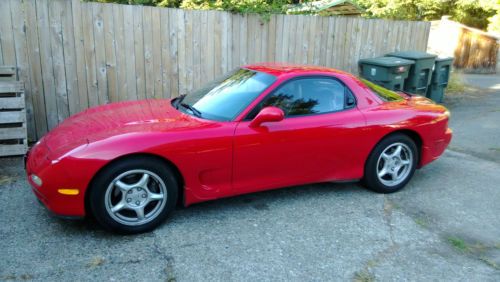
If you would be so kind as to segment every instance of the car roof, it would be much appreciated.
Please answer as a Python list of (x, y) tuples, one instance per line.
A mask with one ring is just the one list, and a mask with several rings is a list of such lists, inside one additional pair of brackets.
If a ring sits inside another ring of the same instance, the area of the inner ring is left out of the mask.
[(287, 74), (297, 74), (320, 73), (328, 73), (334, 75), (351, 75), (347, 73), (336, 69), (321, 66), (309, 65), (296, 64), (282, 63), (273, 63), (267, 62), (265, 63), (260, 63), (247, 65), (242, 68), (244, 68), (267, 73), (275, 76), (279, 76)]

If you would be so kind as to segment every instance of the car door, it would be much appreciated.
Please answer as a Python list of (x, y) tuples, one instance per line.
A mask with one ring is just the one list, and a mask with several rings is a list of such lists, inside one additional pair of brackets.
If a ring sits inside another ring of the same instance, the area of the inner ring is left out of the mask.
[[(355, 97), (343, 83), (333, 77), (303, 77), (288, 80), (264, 98), (236, 128), (234, 142), (233, 177), (233, 188), (235, 194), (257, 191), (290, 185), (294, 185), (340, 179), (347, 179), (356, 174), (352, 158), (356, 159), (356, 143), (361, 135), (358, 129), (365, 126), (365, 119), (355, 106)], [(267, 106), (275, 106), (281, 108), (285, 114), (284, 120), (277, 122), (269, 122), (255, 128), (249, 126), (251, 119), (255, 117), (260, 110)]]

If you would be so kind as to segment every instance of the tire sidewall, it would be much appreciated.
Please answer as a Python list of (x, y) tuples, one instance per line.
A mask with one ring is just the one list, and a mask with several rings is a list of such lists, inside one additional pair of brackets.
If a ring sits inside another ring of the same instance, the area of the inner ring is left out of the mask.
[[(89, 198), (89, 205), (92, 213), (96, 220), (106, 229), (113, 232), (128, 234), (140, 233), (152, 230), (163, 222), (174, 209), (176, 205), (178, 194), (178, 182), (174, 174), (170, 168), (160, 161), (154, 158), (142, 157), (135, 157), (117, 161), (106, 167), (96, 175), (95, 179), (91, 183)], [(142, 225), (134, 226), (125, 225), (114, 220), (108, 213), (105, 206), (105, 197), (106, 191), (110, 183), (119, 175), (127, 171), (136, 169), (141, 169), (150, 171), (158, 175), (164, 182), (166, 186), (167, 200), (163, 209), (156, 218)]]
[[(416, 169), (419, 159), (419, 151), (414, 141), (405, 134), (396, 133), (386, 137), (377, 144), (371, 153), (365, 165), (365, 174), (364, 181), (368, 188), (376, 192), (383, 193), (392, 193), (400, 190), (410, 181)], [(385, 149), (395, 143), (403, 143), (409, 147), (413, 156), (411, 169), (406, 179), (397, 185), (393, 186), (387, 186), (380, 181), (377, 174), (377, 165), (380, 156)]]

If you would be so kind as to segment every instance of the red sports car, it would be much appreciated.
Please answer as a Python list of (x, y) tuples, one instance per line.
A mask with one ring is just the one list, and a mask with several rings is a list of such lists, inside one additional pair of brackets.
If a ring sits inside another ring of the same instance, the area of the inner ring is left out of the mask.
[(450, 142), (452, 133), (448, 126), (449, 113), (446, 108), (423, 97), (394, 92), (347, 73), (324, 67), (275, 64), (259, 64), (242, 67), (207, 85), (198, 91), (169, 100), (149, 100), (120, 102), (92, 108), (67, 119), (41, 139), (27, 154), (26, 165), (28, 179), (36, 196), (48, 209), (57, 215), (68, 217), (81, 217), (92, 214), (106, 229), (124, 233), (143, 232), (155, 228), (171, 213), (178, 202), (186, 206), (199, 202), (247, 193), (315, 182), (362, 180), (367, 187), (377, 192), (386, 193), (395, 192), (407, 184), (416, 169), (425, 165), (439, 157)]

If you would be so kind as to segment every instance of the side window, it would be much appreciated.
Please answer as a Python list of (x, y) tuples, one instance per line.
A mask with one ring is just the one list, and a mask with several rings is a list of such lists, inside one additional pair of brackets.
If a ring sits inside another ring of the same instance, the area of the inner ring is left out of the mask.
[(251, 119), (263, 108), (269, 106), (273, 106), (281, 108), (288, 117), (304, 115), (318, 114), (339, 111), (346, 108), (346, 102), (347, 98), (350, 93), (345, 86), (335, 79), (314, 77), (312, 78), (305, 78), (293, 80), (282, 85), (272, 94), (264, 99), (249, 115), (246, 119)]

